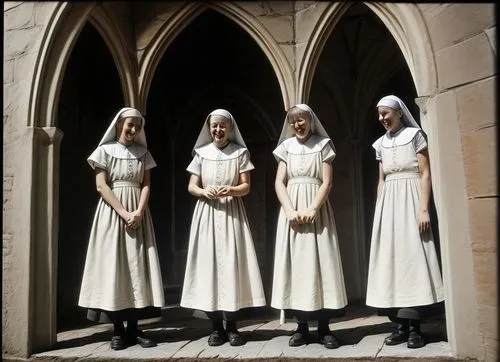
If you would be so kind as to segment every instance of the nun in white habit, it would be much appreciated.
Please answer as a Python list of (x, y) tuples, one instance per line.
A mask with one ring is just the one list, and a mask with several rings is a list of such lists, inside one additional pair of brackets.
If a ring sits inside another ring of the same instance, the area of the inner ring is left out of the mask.
[(329, 329), (329, 319), (339, 313), (347, 304), (346, 292), (333, 210), (328, 197), (332, 183), (332, 163), (335, 156), (334, 145), (312, 109), (304, 104), (299, 104), (288, 110), (277, 148), (273, 152), (278, 164), (275, 186), (277, 195), (281, 205), (277, 227), (272, 297), (271, 306), (286, 311), (298, 320), (298, 328), (289, 341), (289, 346), (299, 346), (309, 343), (310, 339), (308, 321), (318, 319), (318, 340), (327, 348), (336, 348), (340, 345)]
[[(208, 340), (208, 345), (217, 346), (229, 341), (233, 347), (246, 343), (236, 328), (237, 311), (244, 308), (264, 306), (266, 303), (257, 259), (246, 213), (242, 199), (250, 190), (250, 171), (254, 169), (250, 156), (233, 116), (226, 110), (216, 109), (207, 116), (192, 152), (194, 158), (186, 170), (191, 174), (188, 191), (198, 198), (193, 214), (190, 232), (187, 261), (181, 302), (180, 306), (206, 312), (212, 322), (212, 332)], [(225, 319), (226, 329), (222, 327)]]
[[(87, 317), (94, 321), (114, 324), (114, 335), (111, 341), (111, 349), (119, 350), (136, 343), (144, 347), (151, 347), (157, 345), (137, 329), (137, 320), (161, 316), (161, 307), (165, 305), (162, 279), (151, 215), (147, 205), (150, 192), (150, 171), (156, 164), (147, 148), (144, 126), (145, 120), (139, 111), (133, 108), (123, 108), (116, 115), (97, 147), (87, 160), (96, 174), (96, 186), (101, 197), (98, 203), (91, 230), (78, 305), (89, 309)], [(125, 331), (124, 320), (128, 324)]]
[(371, 242), (366, 304), (373, 307), (385, 309), (391, 320), (399, 323), (396, 331), (386, 338), (385, 343), (391, 345), (407, 342), (408, 348), (418, 348), (425, 345), (420, 330), (420, 317), (424, 307), (444, 300), (442, 281), (429, 215), (429, 203), (431, 191), (431, 180), (426, 138), (402, 100), (395, 96), (390, 95), (382, 98), (377, 105), (379, 120), (387, 132), (373, 143), (379, 165), (379, 179)]

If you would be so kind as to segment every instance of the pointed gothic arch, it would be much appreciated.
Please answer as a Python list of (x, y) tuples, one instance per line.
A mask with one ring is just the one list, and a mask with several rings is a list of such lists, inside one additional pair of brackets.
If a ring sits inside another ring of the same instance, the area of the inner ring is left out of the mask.
[(225, 16), (245, 30), (255, 41), (270, 63), (279, 83), (285, 109), (289, 107), (293, 100), (293, 94), (289, 94), (293, 87), (294, 82), (292, 70), (283, 52), (279, 47), (269, 32), (263, 25), (256, 21), (254, 17), (236, 4), (229, 2), (206, 2), (208, 3), (189, 2), (175, 13), (169, 21), (164, 24), (156, 34), (150, 43), (139, 65), (139, 79), (140, 105), (141, 109), (145, 109), (151, 83), (158, 65), (163, 55), (168, 47), (181, 31), (187, 26), (199, 15), (208, 9), (212, 9)]
[[(478, 322), (474, 314), (464, 318), (463, 310), (477, 310), (475, 296), (470, 291), (474, 290), (474, 280), (470, 276), (474, 274), (472, 262), (472, 251), (468, 242), (469, 229), (465, 221), (468, 217), (465, 189), (466, 179), (463, 172), (458, 173), (451, 170), (441, 171), (439, 167), (446, 158), (441, 148), (437, 145), (439, 133), (444, 132), (453, 125), (439, 122), (438, 89), (438, 72), (432, 42), (422, 13), (416, 4), (410, 4), (363, 2), (384, 24), (396, 42), (409, 68), (417, 94), (416, 102), (419, 108), (422, 127), (429, 136), (431, 167), (435, 172), (432, 180), (439, 221), (444, 283), (446, 300), (446, 325), (449, 342), (455, 355), (460, 356), (477, 350), (478, 343), (476, 335), (470, 335), (470, 328), (477, 330)], [(316, 65), (325, 43), (337, 22), (352, 4), (339, 2), (333, 2), (320, 16), (306, 49), (298, 71), (297, 100), (308, 101)], [(453, 135), (452, 143), (458, 150), (461, 141), (458, 135)], [(453, 191), (449, 191), (445, 183), (447, 178), (454, 180)], [(450, 211), (442, 206), (458, 203), (462, 206)], [(464, 225), (458, 235), (454, 223)], [(461, 250), (457, 253), (455, 244), (461, 245)], [(457, 119), (450, 119), (450, 124)]]

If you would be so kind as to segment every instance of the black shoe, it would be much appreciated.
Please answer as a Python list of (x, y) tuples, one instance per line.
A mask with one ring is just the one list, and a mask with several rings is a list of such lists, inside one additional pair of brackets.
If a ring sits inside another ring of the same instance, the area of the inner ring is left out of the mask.
[(223, 344), (227, 341), (227, 335), (225, 331), (215, 330), (210, 334), (210, 335), (208, 339), (208, 345), (211, 346), (219, 346)]
[(235, 331), (227, 331), (227, 337), (231, 346), (240, 346), (245, 344), (246, 342), (238, 331), (237, 330)]
[(333, 335), (334, 334), (325, 334), (321, 336), (319, 336), (319, 340), (320, 344), (324, 345), (325, 348), (330, 349), (335, 349), (339, 347), (340, 345), (338, 341)]
[(409, 334), (407, 342), (407, 347), (415, 349), (416, 348), (420, 348), (426, 345), (423, 338), (421, 334), (421, 332), (413, 330), (409, 332)]
[(303, 331), (301, 332), (297, 330), (292, 336), (289, 341), (289, 346), (293, 347), (300, 346), (304, 345), (309, 343), (309, 335), (308, 331)]
[(389, 345), (395, 345), (403, 343), (407, 341), (408, 339), (408, 332), (404, 331), (405, 330), (398, 329), (389, 336), (385, 338), (384, 344)]
[(157, 345), (153, 340), (146, 338), (145, 334), (141, 331), (140, 330), (136, 330), (134, 334), (129, 334), (126, 339), (127, 344), (130, 346), (138, 344), (139, 345), (144, 348), (148, 348), (157, 346)]
[(122, 350), (126, 348), (127, 346), (123, 337), (119, 335), (117, 336), (113, 336), (111, 340), (110, 345), (111, 349), (116, 350)]

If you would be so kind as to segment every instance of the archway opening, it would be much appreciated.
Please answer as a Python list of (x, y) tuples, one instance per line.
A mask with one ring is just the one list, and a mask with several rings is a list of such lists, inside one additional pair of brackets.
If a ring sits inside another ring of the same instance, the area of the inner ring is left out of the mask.
[[(384, 23), (364, 4), (355, 4), (348, 9), (339, 20), (326, 41), (318, 61), (311, 87), (309, 103), (316, 111), (333, 140), (337, 151), (337, 156), (334, 162), (334, 185), (331, 195), (336, 220), (349, 304), (363, 307), (365, 302), (371, 235), (378, 177), (378, 164), (371, 144), (385, 132), (378, 122), (375, 104), (383, 96), (390, 94), (398, 95), (404, 102), (419, 123), (419, 109), (415, 102), (417, 94), (409, 68), (400, 49)], [(440, 341), (445, 334), (444, 314), (440, 314), (436, 323), (439, 328), (431, 333)], [(434, 205), (431, 199), (431, 214), (436, 244), (439, 254), (438, 225)]]
[(167, 303), (179, 303), (187, 253), (190, 223), (196, 200), (187, 191), (189, 177), (186, 168), (192, 158), (191, 151), (206, 116), (216, 108), (227, 108), (234, 116), (251, 154), (251, 159), (257, 171), (251, 173), (251, 192), (244, 199), (260, 266), (267, 297), (270, 298), (274, 244), (274, 237), (278, 208), (273, 186), (276, 166), (271, 154), (276, 144), (283, 118), (283, 103), (278, 81), (268, 60), (262, 51), (247, 32), (225, 16), (213, 10), (206, 10), (191, 22), (168, 47), (157, 68), (152, 83), (147, 104), (147, 132), (150, 149), (159, 166), (152, 174), (152, 196), (150, 204), (156, 222), (157, 242), (163, 267)]
[(58, 108), (58, 126), (64, 133), (60, 148), (59, 217), (57, 303), (57, 327), (59, 331), (87, 324), (86, 312), (77, 305), (91, 226), (99, 196), (96, 191), (94, 174), (86, 160), (95, 148), (118, 109), (123, 106), (123, 95), (119, 76), (112, 56), (103, 39), (95, 28), (88, 21), (83, 28), (70, 55), (63, 79)]

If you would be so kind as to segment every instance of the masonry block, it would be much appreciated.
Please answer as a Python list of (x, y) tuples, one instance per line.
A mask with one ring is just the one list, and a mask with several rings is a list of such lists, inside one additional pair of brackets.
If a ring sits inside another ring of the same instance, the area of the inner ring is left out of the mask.
[(493, 197), (498, 195), (496, 166), (497, 160), (497, 143), (496, 138), (497, 126), (493, 126), (475, 131), (466, 132), (462, 134), (462, 146), (465, 171), (467, 179), (467, 190), (469, 198), (478, 197)]
[(473, 250), (479, 252), (497, 252), (497, 239), (498, 235), (497, 230), (498, 215), (497, 211), (498, 203), (498, 199), (494, 197), (490, 198), (469, 199), (469, 224)]
[(498, 339), (498, 306), (492, 306), (478, 305), (478, 311), (480, 326), (480, 332), (485, 338), (490, 339)]
[(476, 252), (473, 254), (474, 266), (474, 273), (476, 284), (495, 284), (497, 281), (497, 266), (498, 260), (495, 252)]
[(496, 74), (495, 57), (486, 34), (483, 32), (457, 44), (443, 49), (436, 52), (436, 60), (438, 75), (438, 86), (440, 90), (443, 90), (486, 78)]
[[(18, 6), (12, 6), (6, 10), (7, 5), (4, 5), (4, 32), (17, 29), (22, 29), (26, 28), (33, 27), (35, 23), (34, 18), (34, 10), (35, 2), (19, 2)], [(9, 3), (8, 1), (3, 4)]]
[(469, 3), (460, 3), (458, 4), (449, 4), (438, 6), (429, 4), (430, 7), (435, 6), (424, 13), (434, 49), (438, 51), (453, 45), (478, 34), (478, 30), (484, 30), (489, 28), (496, 24), (494, 4), (492, 3), (477, 4)]
[(496, 116), (496, 104), (497, 100), (495, 94), (496, 80), (494, 77), (462, 87), (456, 91), (459, 127), (461, 131), (477, 130), (486, 127), (495, 125), (497, 123)]

